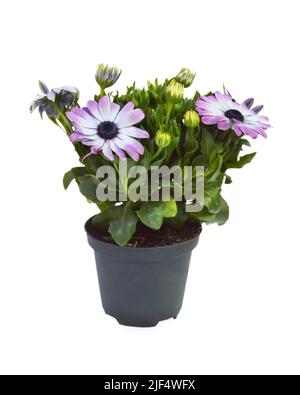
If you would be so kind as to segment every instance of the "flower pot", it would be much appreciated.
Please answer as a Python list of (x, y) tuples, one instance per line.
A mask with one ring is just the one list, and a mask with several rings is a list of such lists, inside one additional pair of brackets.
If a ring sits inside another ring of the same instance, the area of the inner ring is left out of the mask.
[(122, 325), (141, 327), (152, 327), (157, 325), (159, 321), (177, 317), (181, 309), (183, 300), (192, 251), (198, 243), (199, 236), (187, 241), (169, 246), (140, 248), (121, 247), (95, 238), (89, 230), (89, 220), (85, 226), (90, 246), (94, 249), (102, 303), (105, 313), (115, 318)]

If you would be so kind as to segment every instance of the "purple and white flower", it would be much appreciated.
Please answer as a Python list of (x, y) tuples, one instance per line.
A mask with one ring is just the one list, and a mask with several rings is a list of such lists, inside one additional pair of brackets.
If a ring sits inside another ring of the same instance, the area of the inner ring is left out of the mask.
[(46, 112), (49, 117), (57, 117), (57, 109), (54, 104), (55, 102), (62, 111), (66, 109), (75, 105), (78, 99), (79, 93), (78, 89), (74, 87), (68, 86), (63, 86), (58, 88), (54, 88), (49, 90), (45, 83), (39, 80), (39, 86), (43, 94), (38, 94), (34, 101), (31, 103), (30, 110), (31, 112), (38, 108), (41, 116), (42, 117), (43, 112)]
[(196, 103), (196, 109), (200, 115), (202, 123), (209, 125), (216, 124), (219, 130), (225, 131), (232, 128), (237, 136), (247, 135), (255, 139), (259, 134), (267, 138), (266, 130), (271, 126), (268, 122), (268, 118), (257, 114), (262, 110), (263, 106), (252, 107), (254, 100), (251, 98), (246, 100), (240, 104), (235, 101), (228, 92), (223, 93), (219, 92), (215, 92), (212, 96), (202, 96)]
[(134, 104), (131, 102), (127, 103), (121, 110), (119, 105), (111, 101), (110, 96), (104, 96), (97, 102), (92, 100), (87, 103), (87, 107), (82, 109), (74, 107), (71, 111), (66, 114), (68, 118), (73, 124), (75, 128), (75, 132), (71, 134), (70, 138), (72, 142), (80, 142), (85, 145), (91, 147), (91, 154), (97, 154), (101, 151), (108, 160), (114, 160), (114, 153), (123, 161), (126, 157), (125, 152), (135, 161), (139, 161), (139, 156), (144, 153), (144, 147), (136, 138), (148, 138), (149, 134), (144, 130), (134, 126), (143, 120), (145, 116), (144, 112), (140, 109), (134, 109)]

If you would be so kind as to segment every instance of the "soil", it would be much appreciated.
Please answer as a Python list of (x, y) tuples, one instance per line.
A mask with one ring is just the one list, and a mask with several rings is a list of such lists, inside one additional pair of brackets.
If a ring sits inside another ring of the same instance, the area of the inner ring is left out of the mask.
[[(157, 231), (152, 230), (141, 223), (138, 223), (136, 232), (132, 239), (128, 243), (126, 247), (138, 248), (155, 247), (159, 247), (177, 244), (190, 240), (198, 236), (202, 230), (201, 224), (194, 222), (186, 222), (182, 228), (178, 229), (164, 224), (161, 229)], [(109, 233), (93, 226), (92, 220), (89, 220), (86, 226), (86, 228), (90, 235), (99, 240), (107, 242), (112, 244), (116, 244)]]

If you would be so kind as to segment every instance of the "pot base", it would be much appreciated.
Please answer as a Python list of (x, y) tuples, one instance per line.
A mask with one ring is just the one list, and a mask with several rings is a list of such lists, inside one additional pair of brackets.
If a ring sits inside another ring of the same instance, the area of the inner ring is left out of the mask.
[(117, 318), (117, 321), (120, 325), (125, 326), (133, 327), (144, 328), (149, 328), (157, 326), (159, 322), (147, 323), (135, 323), (124, 321), (118, 320)]
[(116, 320), (120, 325), (125, 326), (143, 328), (149, 328), (156, 327), (160, 322), (169, 320), (173, 318), (174, 320), (177, 319), (177, 316), (164, 319), (165, 320), (150, 322), (134, 322), (116, 318), (111, 315), (107, 313), (105, 313)]

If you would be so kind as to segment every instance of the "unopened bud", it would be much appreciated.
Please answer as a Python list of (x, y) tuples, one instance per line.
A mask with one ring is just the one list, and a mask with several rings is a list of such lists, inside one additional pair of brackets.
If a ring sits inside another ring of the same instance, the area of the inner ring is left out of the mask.
[(185, 112), (184, 121), (186, 126), (190, 128), (194, 128), (198, 127), (200, 123), (200, 119), (199, 116), (196, 111), (192, 110)]
[(166, 94), (167, 100), (171, 102), (176, 102), (180, 100), (183, 96), (184, 92), (184, 86), (180, 83), (174, 80), (172, 80), (167, 87)]
[(171, 140), (171, 136), (168, 132), (162, 131), (158, 131), (155, 136), (155, 143), (158, 147), (162, 149), (168, 147), (170, 144)]
[(100, 87), (103, 89), (110, 87), (115, 84), (119, 77), (120, 77), (122, 70), (117, 68), (118, 67), (110, 67), (107, 65), (101, 64), (99, 65), (98, 65), (96, 73), (95, 78)]
[(193, 82), (195, 77), (196, 73), (192, 73), (189, 69), (185, 68), (182, 68), (175, 78), (176, 81), (180, 83), (186, 88), (192, 85)]

